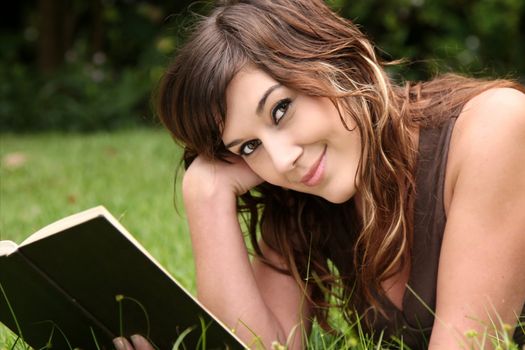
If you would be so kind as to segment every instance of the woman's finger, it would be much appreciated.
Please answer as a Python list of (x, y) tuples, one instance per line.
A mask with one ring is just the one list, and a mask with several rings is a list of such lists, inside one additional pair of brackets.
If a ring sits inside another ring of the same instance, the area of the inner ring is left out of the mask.
[(138, 350), (155, 350), (151, 344), (143, 337), (140, 335), (136, 334), (131, 336), (131, 340), (135, 349)]
[(113, 339), (113, 343), (116, 349), (117, 350), (134, 350), (133, 346), (129, 343), (127, 339), (123, 337), (120, 337)]

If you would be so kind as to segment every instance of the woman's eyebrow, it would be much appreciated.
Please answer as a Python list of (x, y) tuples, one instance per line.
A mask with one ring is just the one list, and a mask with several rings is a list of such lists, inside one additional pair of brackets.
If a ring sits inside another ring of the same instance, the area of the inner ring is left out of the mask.
[[(263, 109), (267, 99), (271, 93), (275, 90), (280, 87), (282, 87), (282, 85), (278, 83), (272, 86), (267, 89), (258, 103), (257, 109), (256, 110), (256, 114), (260, 115)], [(236, 139), (231, 142), (225, 144), (225, 148), (229, 149), (243, 142), (239, 139)]]
[(276, 89), (282, 86), (282, 85), (278, 83), (272, 86), (266, 90), (259, 102), (256, 110), (256, 114), (260, 114), (264, 107), (264, 105), (267, 99), (272, 92)]
[(225, 145), (225, 148), (228, 149), (233, 147), (243, 142), (242, 141), (242, 140), (237, 139)]

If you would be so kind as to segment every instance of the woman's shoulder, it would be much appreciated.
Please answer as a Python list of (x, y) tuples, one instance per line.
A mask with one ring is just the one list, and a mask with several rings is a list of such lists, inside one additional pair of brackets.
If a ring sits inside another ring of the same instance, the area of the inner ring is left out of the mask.
[(525, 93), (513, 88), (494, 88), (485, 91), (474, 97), (466, 103), (456, 122), (454, 139), (455, 147), (459, 153), (465, 152), (471, 154), (479, 148), (484, 149), (492, 143), (498, 143), (502, 148), (504, 145), (497, 141), (504, 139), (508, 145), (510, 140), (521, 141), (525, 140)]
[[(442, 322), (436, 323), (432, 331), (431, 348), (432, 344), (452, 342), (451, 334), (461, 334), (469, 329), (474, 329), (481, 334), (491, 319), (498, 319), (501, 324), (514, 325), (522, 309), (525, 286), (522, 265), (522, 253), (525, 246), (525, 218), (522, 211), (525, 206), (525, 95), (517, 90), (499, 88), (485, 91), (473, 98), (466, 104), (458, 118), (454, 127), (449, 157), (457, 174), (450, 195), (446, 225), (441, 246), (436, 297), (436, 314)], [(489, 333), (500, 331), (496, 328), (489, 327)]]
[(465, 105), (459, 117), (462, 124), (475, 130), (478, 128), (486, 128), (491, 125), (494, 126), (503, 124), (504, 125), (508, 124), (516, 126), (520, 125), (525, 126), (525, 93), (513, 88), (493, 88), (483, 92), (469, 100)]
[[(525, 163), (525, 94), (515, 88), (495, 88), (484, 91), (466, 103), (456, 122), (450, 143), (445, 188), (445, 205), (447, 213), (452, 199), (464, 185), (472, 185), (473, 179), (478, 173), (477, 180), (490, 179), (491, 186), (499, 186), (494, 180), (498, 178), (497, 172), (513, 163)], [(490, 184), (486, 182), (483, 184), (479, 183), (480, 187)]]

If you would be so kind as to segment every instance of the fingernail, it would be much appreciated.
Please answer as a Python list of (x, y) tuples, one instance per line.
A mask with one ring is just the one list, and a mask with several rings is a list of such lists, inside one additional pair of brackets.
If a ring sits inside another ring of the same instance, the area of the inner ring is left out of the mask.
[(126, 348), (125, 344), (122, 338), (118, 337), (120, 338), (117, 338), (113, 339), (113, 343), (116, 349), (117, 350), (125, 350)]
[(144, 344), (145, 340), (141, 335), (135, 334), (130, 337), (132, 341), (132, 343), (136, 346), (143, 344)]
[(131, 335), (131, 337), (130, 337), (133, 343), (135, 343), (142, 340), (140, 339), (141, 337), (139, 335), (135, 334), (136, 335)]

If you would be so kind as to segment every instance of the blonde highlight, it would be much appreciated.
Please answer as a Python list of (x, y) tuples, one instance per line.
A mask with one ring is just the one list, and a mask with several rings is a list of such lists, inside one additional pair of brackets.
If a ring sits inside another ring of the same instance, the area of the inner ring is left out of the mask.
[[(248, 214), (248, 233), (256, 253), (263, 258), (258, 242), (260, 232), (264, 241), (288, 260), (287, 272), (274, 266), (278, 270), (293, 275), (301, 286), (306, 280), (311, 292), (307, 296), (321, 325), (328, 327), (327, 314), (330, 298), (335, 296), (339, 307), (347, 312), (355, 307), (366, 312), (365, 319), (375, 312), (381, 312), (382, 282), (398, 273), (409, 261), (413, 238), (412, 200), (415, 194), (415, 172), (417, 158), (416, 131), (419, 127), (436, 126), (458, 113), (467, 101), (481, 92), (494, 87), (523, 88), (509, 80), (481, 81), (449, 74), (425, 83), (407, 83), (403, 86), (395, 85), (385, 71), (386, 62), (382, 62), (376, 55), (372, 44), (353, 23), (336, 15), (320, 0), (244, 0), (219, 7), (198, 25), (196, 33), (180, 51), (165, 75), (160, 87), (158, 114), (175, 139), (184, 144), (186, 167), (198, 154), (223, 159), (229, 154), (222, 143), (220, 131), (226, 116), (226, 89), (233, 76), (247, 64), (261, 69), (281, 84), (304, 94), (329, 98), (337, 109), (346, 129), (351, 118), (361, 137), (361, 152), (358, 171), (354, 178), (360, 194), (359, 198), (337, 205), (316, 197), (263, 184), (241, 198), (237, 210)], [(355, 317), (353, 313), (346, 312), (347, 317)], [(336, 275), (331, 264), (337, 267)]]

